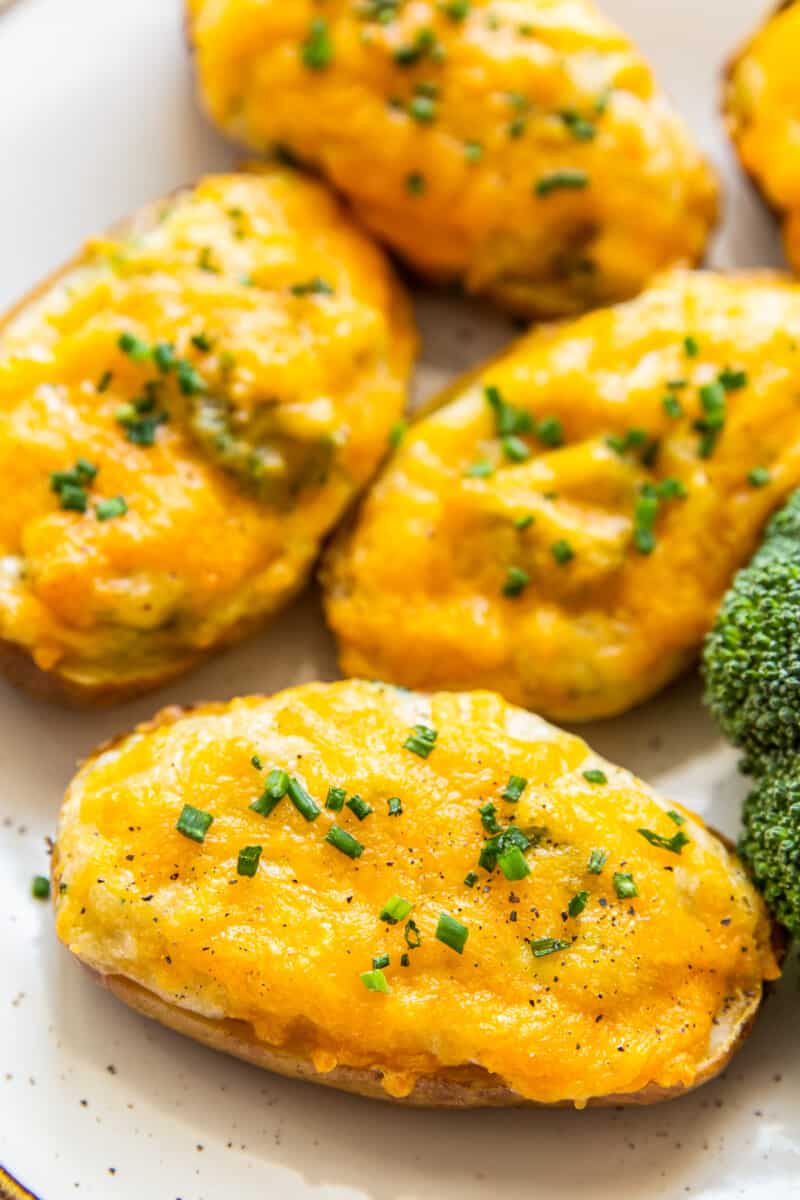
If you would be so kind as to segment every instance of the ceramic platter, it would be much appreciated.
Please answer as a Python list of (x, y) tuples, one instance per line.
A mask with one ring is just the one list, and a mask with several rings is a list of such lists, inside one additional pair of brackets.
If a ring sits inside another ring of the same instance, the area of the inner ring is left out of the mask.
[[(287, 1081), (227, 1059), (146, 1022), (99, 989), (55, 941), (49, 907), (30, 898), (30, 877), (47, 870), (46, 837), (53, 832), (59, 799), (78, 757), (166, 703), (216, 699), (337, 675), (332, 641), (323, 628), (317, 594), (312, 588), (271, 630), (157, 695), (100, 715), (70, 713), (32, 701), (0, 683), (0, 1162), (24, 1189), (7, 1192), (50, 1200), (471, 1200), (491, 1196), (509, 1200), (678, 1200), (789, 1200), (800, 1195), (800, 1046), (796, 968), (792, 962), (749, 1042), (724, 1077), (679, 1102), (642, 1110), (438, 1113), (407, 1111)], [(235, 161), (234, 153), (211, 132), (195, 107), (176, 0), (21, 0), (0, 14), (0, 309), (46, 274), (88, 236), (165, 191)], [(775, 228), (733, 163), (716, 112), (720, 68), (732, 48), (762, 15), (762, 0), (604, 0), (604, 7), (636, 37), (719, 169), (726, 186), (726, 220), (710, 257), (715, 266), (771, 265), (781, 261)], [(697, 680), (689, 678), (628, 717), (582, 730), (600, 752), (625, 764), (729, 833), (735, 833), (742, 786), (734, 761), (701, 708)], [(418, 302), (425, 347), (415, 386), (418, 399), (510, 338), (512, 328), (490, 312), (428, 295)]]

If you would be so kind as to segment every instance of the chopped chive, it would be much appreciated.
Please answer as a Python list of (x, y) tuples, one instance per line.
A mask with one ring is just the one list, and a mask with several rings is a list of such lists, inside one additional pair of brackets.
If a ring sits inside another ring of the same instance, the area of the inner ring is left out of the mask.
[(570, 946), (570, 942), (550, 937), (545, 937), (541, 938), (531, 939), (530, 944), (532, 953), (534, 957), (542, 957), (568, 949)]
[(148, 359), (151, 353), (148, 343), (138, 338), (130, 332), (124, 332), (119, 336), (117, 344), (120, 350), (136, 362), (142, 362)]
[(575, 552), (570, 543), (565, 539), (561, 539), (551, 545), (550, 549), (553, 557), (559, 565), (564, 565), (571, 561), (575, 556)]
[(497, 435), (503, 438), (533, 431), (533, 419), (528, 412), (509, 403), (504, 399), (498, 387), (494, 385), (489, 385), (484, 388), (485, 399), (493, 410)]
[(527, 122), (525, 118), (521, 117), (517, 117), (508, 125), (508, 136), (515, 140), (521, 138), (525, 133), (527, 126)]
[(684, 339), (683, 343), (686, 354), (690, 357), (696, 357), (699, 353), (700, 349), (699, 344), (695, 337), (691, 335), (687, 335)]
[(742, 370), (737, 371), (729, 368), (724, 368), (718, 375), (718, 381), (726, 391), (733, 391), (740, 390), (746, 387), (748, 383), (748, 377), (746, 372)]
[(546, 197), (559, 190), (578, 190), (585, 189), (589, 183), (589, 178), (586, 172), (580, 169), (563, 169), (550, 172), (542, 176), (534, 185), (534, 192), (541, 197)]
[(110, 370), (105, 370), (101, 376), (96, 386), (99, 393), (103, 393), (107, 391), (113, 379), (113, 372)]
[(360, 976), (361, 981), (368, 990), (388, 994), (391, 990), (381, 969), (374, 969), (363, 973)]
[(333, 47), (329, 32), (327, 21), (321, 17), (315, 17), (311, 24), (309, 32), (301, 48), (301, 58), (303, 63), (308, 69), (316, 71), (323, 70), (329, 66), (333, 57)]
[(436, 118), (436, 102), (432, 97), (422, 94), (418, 94), (411, 98), (408, 111), (411, 117), (418, 122), (424, 124), (431, 123)]
[(335, 289), (326, 280), (316, 275), (307, 281), (300, 282), (291, 286), (290, 290), (292, 294), (299, 297), (309, 295), (331, 295), (335, 294)]
[(748, 483), (753, 487), (758, 488), (765, 487), (770, 481), (771, 476), (769, 471), (766, 467), (758, 466), (750, 471), (747, 476)]
[(679, 398), (671, 394), (666, 394), (662, 400), (662, 405), (667, 415), (674, 419), (680, 418), (684, 414), (684, 410)]
[(483, 147), (480, 142), (470, 141), (465, 144), (464, 151), (465, 160), (469, 163), (476, 163), (480, 161), (483, 155)]
[(372, 962), (373, 970), (381, 970), (390, 965), (390, 956), (386, 952), (378, 956), (372, 958)]
[(408, 967), (410, 964), (410, 959), (409, 954), (405, 952), (401, 954), (400, 961), (400, 965), (403, 967)]
[(296, 778), (292, 777), (289, 782), (287, 790), (288, 795), (295, 807), (299, 811), (306, 821), (311, 822), (317, 819), (320, 814), (321, 810), (313, 799)]
[(388, 808), (388, 815), (391, 816), (401, 815), (403, 811), (401, 799), (398, 797), (392, 797), (387, 800)]
[(47, 900), (50, 896), (51, 887), (49, 878), (41, 875), (37, 875), (33, 877), (31, 885), (31, 893), (34, 899)]
[(392, 925), (396, 924), (407, 917), (414, 907), (413, 903), (408, 901), (398, 895), (393, 895), (386, 903), (383, 907), (380, 913), (380, 919)]
[(674, 810), (669, 810), (666, 814), (676, 825), (680, 826), (686, 823), (686, 818)]
[(648, 435), (646, 430), (639, 428), (631, 428), (622, 435), (609, 435), (606, 439), (606, 444), (617, 453), (622, 455), (633, 449), (639, 448), (646, 443)]
[(88, 499), (86, 491), (82, 486), (66, 483), (58, 491), (60, 506), (63, 510), (85, 513), (88, 506)]
[(699, 450), (700, 456), (704, 458), (710, 457), (725, 424), (726, 412), (726, 391), (718, 381), (700, 388), (700, 398), (704, 413), (703, 417), (696, 421), (694, 427), (702, 434)]
[(596, 128), (594, 124), (573, 110), (564, 110), (559, 115), (561, 119), (574, 138), (579, 141), (591, 141), (596, 135)]
[(250, 809), (264, 816), (268, 816), (287, 792), (289, 785), (289, 778), (288, 773), (280, 769), (272, 769), (266, 777), (264, 790), (261, 796), (250, 804)]
[(520, 531), (523, 531), (530, 527), (534, 522), (535, 517), (531, 514), (526, 514), (515, 519), (513, 523), (515, 528)]
[(201, 248), (197, 261), (197, 267), (201, 270), (211, 274), (220, 274), (219, 269), (214, 262), (212, 256), (212, 251), (210, 246), (207, 245)]
[(328, 791), (325, 803), (326, 809), (333, 811), (341, 811), (344, 805), (347, 793), (343, 787), (337, 786), (331, 786)]
[(575, 918), (583, 912), (586, 907), (589, 897), (589, 892), (584, 890), (577, 893), (570, 901), (568, 907), (568, 913), (571, 918)]
[(526, 461), (530, 456), (530, 451), (525, 443), (517, 435), (508, 435), (503, 438), (501, 443), (504, 454), (510, 461), (518, 463)]
[(457, 22), (464, 21), (470, 10), (470, 0), (446, 0), (440, 6), (442, 12), (452, 20)]
[(583, 772), (583, 777), (589, 782), (595, 784), (605, 784), (608, 782), (606, 774), (601, 769), (589, 769), (584, 771)]
[(177, 361), (177, 378), (180, 390), (183, 395), (191, 396), (208, 390), (206, 383), (193, 366), (186, 360), (182, 359)]
[(152, 356), (155, 364), (162, 373), (168, 373), (175, 364), (176, 360), (175, 348), (171, 343), (163, 342), (159, 342), (153, 347)]
[(478, 874), (474, 871), (470, 871), (465, 877), (463, 881), (466, 886), (472, 888), (478, 880), (479, 878)]
[(502, 790), (501, 795), (507, 801), (514, 803), (519, 801), (528, 783), (527, 779), (523, 777), (515, 775), (511, 775), (504, 789)]
[(128, 507), (124, 497), (119, 496), (98, 501), (95, 506), (95, 512), (99, 521), (104, 521), (125, 515), (128, 511)]
[(186, 837), (197, 842), (202, 843), (208, 830), (214, 819), (212, 815), (189, 804), (185, 804), (177, 821), (176, 829)]
[(251, 758), (251, 764), (256, 770), (260, 771), (263, 769), (263, 765), (262, 761), (258, 755), (254, 754)]
[(602, 849), (593, 849), (590, 854), (587, 866), (588, 873), (598, 875), (601, 873), (608, 859), (608, 852)]
[(642, 554), (651, 554), (655, 548), (656, 542), (654, 528), (659, 508), (658, 497), (647, 494), (643, 494), (637, 498), (634, 509), (634, 516), (633, 541), (638, 552)]
[(363, 852), (364, 847), (350, 834), (335, 824), (328, 831), (324, 840), (345, 855), (353, 859), (358, 858)]
[(632, 874), (620, 873), (616, 872), (613, 876), (613, 884), (616, 894), (620, 899), (631, 898), (638, 896), (638, 891), (634, 880)]
[(556, 448), (564, 444), (564, 432), (562, 422), (556, 417), (551, 415), (544, 418), (536, 425), (535, 433), (537, 438), (545, 445), (549, 447)]
[(500, 832), (500, 827), (496, 820), (497, 808), (492, 802), (487, 802), (479, 806), (479, 811), (483, 827), (488, 833), (493, 834)]
[(681, 480), (673, 477), (668, 477), (659, 482), (655, 487), (656, 495), (662, 499), (682, 499), (687, 497), (687, 489)]
[(505, 581), (502, 590), (502, 594), (507, 597), (512, 598), (519, 597), (530, 582), (531, 577), (524, 569), (514, 566), (508, 568)]
[(407, 749), (422, 758), (427, 758), (434, 748), (439, 732), (422, 724), (416, 724), (403, 744), (403, 748)]
[(411, 172), (405, 177), (406, 188), (409, 193), (415, 195), (420, 195), (424, 193), (426, 188), (426, 181), (424, 175), (419, 172)]
[(346, 807), (351, 810), (360, 821), (362, 821), (375, 810), (358, 795), (353, 795), (346, 803)]
[(491, 463), (485, 460), (481, 460), (474, 463), (467, 467), (464, 473), (467, 478), (488, 478), (494, 474), (494, 468)]
[(392, 449), (397, 449), (403, 440), (408, 428), (407, 422), (403, 420), (398, 420), (393, 426), (389, 434), (389, 443)]
[(409, 949), (417, 949), (421, 944), (421, 938), (419, 929), (414, 919), (406, 921), (404, 928), (404, 938)]
[(652, 831), (640, 827), (637, 832), (647, 840), (652, 845), (666, 850), (676, 854), (681, 854), (683, 846), (689, 844), (690, 840), (686, 834), (681, 830), (677, 832), (670, 838), (664, 836)]
[(531, 873), (531, 869), (527, 862), (521, 849), (516, 846), (512, 846), (498, 857), (498, 863), (505, 878), (511, 881), (521, 880)]
[(441, 912), (435, 932), (436, 939), (442, 942), (459, 954), (462, 954), (469, 933), (468, 928), (447, 913)]
[(210, 352), (212, 348), (212, 343), (207, 334), (201, 332), (191, 337), (191, 343), (196, 349), (202, 352)]
[(257, 845), (243, 847), (239, 852), (237, 863), (237, 874), (251, 877), (255, 876), (259, 863), (262, 852), (262, 846)]
[(608, 852), (602, 849), (593, 849), (590, 854), (587, 866), (588, 873), (598, 875), (601, 873), (608, 859)]

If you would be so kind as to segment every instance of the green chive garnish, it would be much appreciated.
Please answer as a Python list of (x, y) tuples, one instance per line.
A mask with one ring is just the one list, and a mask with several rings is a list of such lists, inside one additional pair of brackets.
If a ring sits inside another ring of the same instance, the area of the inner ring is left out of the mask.
[(258, 755), (254, 754), (251, 758), (251, 764), (256, 770), (260, 771), (263, 769), (263, 765), (262, 761)]
[(680, 826), (685, 824), (686, 818), (674, 810), (669, 810), (666, 814), (676, 825)]
[(412, 172), (406, 176), (406, 188), (409, 193), (415, 195), (420, 195), (425, 192), (426, 184), (424, 175), (419, 172)]
[(329, 66), (333, 57), (333, 47), (329, 32), (327, 21), (323, 17), (318, 17), (313, 20), (307, 37), (303, 43), (301, 50), (301, 58), (304, 65), (308, 68), (315, 71), (323, 70)]
[(390, 965), (390, 955), (385, 953), (372, 958), (372, 962), (373, 970), (381, 970)]
[(189, 804), (185, 804), (177, 821), (176, 829), (186, 837), (199, 843), (203, 842), (206, 834), (214, 819), (212, 815)]
[(201, 332), (191, 337), (191, 342), (194, 347), (201, 352), (210, 352), (213, 347), (213, 343), (206, 333)]
[(343, 787), (337, 786), (331, 786), (328, 791), (325, 803), (326, 809), (333, 811), (341, 811), (344, 805), (347, 793)]
[(511, 462), (520, 463), (526, 461), (530, 456), (530, 452), (526, 444), (517, 435), (507, 435), (502, 440), (502, 448), (505, 455)]
[(614, 873), (613, 878), (613, 884), (616, 894), (620, 899), (631, 898), (638, 896), (638, 891), (632, 875), (623, 873)]
[(403, 748), (407, 749), (422, 758), (427, 758), (434, 748), (439, 732), (422, 724), (416, 724), (403, 744)]
[(361, 981), (368, 990), (388, 994), (391, 990), (381, 969), (374, 969), (363, 973), (360, 976)]
[(315, 276), (307, 281), (300, 282), (291, 286), (290, 290), (293, 295), (300, 297), (310, 295), (333, 295), (335, 290), (328, 282), (319, 276)]
[(570, 945), (570, 942), (549, 937), (545, 937), (530, 940), (531, 950), (535, 958), (542, 957), (568, 949)]
[(162, 373), (168, 373), (175, 364), (176, 360), (175, 348), (171, 343), (163, 342), (158, 342), (154, 347), (152, 353), (153, 360), (155, 364)]
[(112, 498), (104, 499), (97, 502), (95, 506), (95, 512), (99, 521), (104, 521), (125, 515), (128, 511), (128, 507), (124, 497), (118, 496)]
[(388, 808), (388, 816), (394, 816), (399, 815), (403, 812), (401, 799), (398, 797), (392, 797), (387, 800)]
[(266, 777), (264, 790), (261, 796), (250, 804), (250, 809), (264, 816), (268, 816), (287, 792), (289, 784), (289, 775), (281, 769), (272, 769)]
[(690, 335), (684, 338), (684, 349), (687, 355), (691, 357), (696, 357), (699, 353), (700, 348), (698, 342), (694, 336)]
[(470, 871), (466, 876), (463, 881), (466, 886), (472, 888), (478, 880), (480, 878), (476, 872)]
[(640, 827), (637, 832), (647, 840), (650, 844), (676, 854), (681, 854), (683, 846), (689, 844), (690, 840), (686, 834), (681, 830), (677, 832), (670, 838), (664, 836), (652, 831)]
[(481, 160), (483, 153), (483, 148), (480, 142), (470, 141), (465, 144), (464, 151), (465, 158), (468, 163), (476, 163)]
[(33, 877), (31, 885), (31, 893), (34, 899), (47, 900), (50, 896), (50, 879), (41, 875), (37, 875)]
[(535, 517), (531, 514), (526, 514), (519, 517), (514, 520), (514, 526), (518, 531), (523, 531), (529, 528), (534, 522)]
[(479, 811), (483, 826), (491, 835), (500, 832), (500, 827), (496, 820), (496, 806), (491, 802), (487, 802), (479, 806)]
[(502, 590), (503, 595), (510, 598), (515, 598), (521, 595), (530, 582), (530, 576), (528, 572), (516, 566), (508, 567), (505, 581)]
[(138, 362), (142, 362), (148, 359), (151, 353), (149, 345), (145, 342), (129, 332), (123, 332), (119, 337), (117, 342), (119, 349), (134, 361)]
[(239, 851), (237, 863), (237, 873), (242, 876), (255, 876), (262, 852), (262, 846), (258, 845), (246, 846)]
[(414, 920), (409, 920), (405, 923), (404, 930), (404, 938), (409, 949), (417, 949), (421, 944), (421, 938), (419, 929)]
[(505, 787), (500, 795), (506, 800), (513, 803), (518, 802), (527, 786), (528, 780), (523, 777), (515, 775), (511, 775)]
[(329, 830), (326, 835), (324, 840), (330, 844), (339, 851), (352, 859), (360, 857), (363, 852), (364, 847), (350, 834), (335, 824)]
[(542, 419), (536, 426), (535, 432), (538, 439), (545, 445), (552, 448), (556, 448), (564, 444), (564, 433), (563, 426), (560, 420), (554, 416), (549, 416)]
[(561, 539), (551, 545), (551, 552), (556, 562), (560, 565), (564, 565), (571, 561), (575, 556), (575, 552), (570, 543), (565, 539)]
[(583, 912), (589, 899), (589, 892), (584, 890), (576, 894), (570, 901), (568, 907), (568, 913), (571, 918), (575, 918)]
[(679, 399), (675, 396), (671, 394), (666, 394), (662, 400), (662, 405), (667, 415), (674, 419), (680, 418), (684, 413), (683, 407)]
[(430, 123), (436, 118), (436, 103), (432, 97), (418, 94), (413, 97), (409, 104), (409, 115), (418, 122), (425, 124)]
[(484, 395), (494, 413), (496, 432), (499, 437), (504, 438), (519, 434), (533, 431), (533, 419), (528, 412), (505, 401), (498, 387), (493, 385), (484, 387)]
[(573, 110), (565, 110), (559, 114), (565, 125), (575, 139), (579, 141), (590, 141), (596, 136), (596, 128), (594, 124)]
[(587, 867), (588, 873), (598, 875), (601, 873), (608, 859), (608, 852), (602, 849), (593, 849), (590, 854)]
[(447, 913), (441, 912), (435, 932), (436, 939), (442, 942), (459, 954), (463, 953), (464, 946), (468, 938), (469, 933), (468, 928)]
[(589, 183), (589, 178), (586, 172), (580, 169), (563, 169), (550, 172), (541, 177), (534, 186), (535, 193), (541, 197), (545, 197), (559, 190), (578, 190), (585, 189)]
[(468, 466), (464, 473), (467, 478), (488, 478), (494, 474), (494, 468), (492, 464), (485, 460), (480, 460)]
[(383, 907), (380, 913), (380, 919), (392, 925), (396, 924), (400, 921), (405, 919), (413, 909), (414, 904), (397, 895), (393, 895), (386, 903)]
[(359, 821), (362, 821), (373, 812), (373, 808), (358, 795), (354, 795), (346, 802), (346, 806), (355, 814)]
[(103, 393), (107, 391), (113, 379), (113, 372), (110, 370), (105, 370), (101, 376), (97, 384), (97, 390), (99, 393)]
[(403, 420), (400, 420), (395, 423), (390, 431), (389, 438), (389, 443), (392, 449), (397, 449), (401, 443), (407, 431), (408, 427), (407, 422)]
[(750, 471), (747, 476), (748, 481), (751, 486), (757, 488), (764, 488), (770, 481), (770, 472), (765, 466), (758, 466)]
[(720, 383), (726, 391), (733, 391), (740, 390), (746, 387), (748, 383), (748, 377), (746, 372), (742, 370), (737, 371), (729, 368), (725, 368), (719, 373), (718, 378)]
[(584, 778), (589, 782), (595, 784), (605, 784), (608, 782), (607, 777), (603, 771), (599, 769), (591, 769), (583, 771)]
[(291, 801), (307, 822), (313, 822), (320, 814), (321, 810), (313, 799), (296, 778), (292, 777), (289, 782), (287, 792)]
[(498, 863), (506, 879), (513, 881), (521, 880), (532, 872), (520, 848), (516, 846), (512, 846), (498, 857)]

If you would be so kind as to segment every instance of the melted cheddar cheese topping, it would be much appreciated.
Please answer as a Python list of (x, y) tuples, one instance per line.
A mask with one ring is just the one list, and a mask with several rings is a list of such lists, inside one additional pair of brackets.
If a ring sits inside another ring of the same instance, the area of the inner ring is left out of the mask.
[(460, 281), (468, 291), (487, 294), (513, 309), (529, 315), (565, 314), (636, 294), (652, 274), (674, 263), (691, 263), (700, 258), (716, 214), (716, 185), (710, 170), (654, 83), (651, 71), (628, 39), (587, 0), (500, 0), (385, 2), (378, 0), (293, 0), (189, 0), (188, 9), (200, 88), (210, 116), (228, 133), (259, 152), (280, 146), (319, 169), (350, 201), (365, 224), (430, 278)]
[(790, 0), (761, 29), (733, 64), (726, 87), (725, 106), (729, 129), (746, 170), (751, 173), (773, 206), (786, 214), (786, 245), (788, 255), (796, 270), (800, 270), (800, 75), (797, 66), (800, 49), (800, 4)]
[(323, 188), (286, 169), (216, 176), (146, 212), (122, 235), (94, 240), (67, 271), (16, 313), (0, 332), (0, 468), (10, 502), (0, 506), (0, 638), (27, 650), (39, 666), (77, 684), (158, 680), (190, 664), (199, 654), (269, 616), (304, 582), (321, 540), (384, 455), (391, 428), (401, 411), (415, 341), (409, 311), (383, 257), (353, 228)]
[[(420, 695), (377, 684), (349, 681), (301, 686), (277, 695), (203, 707), (182, 716), (173, 712), (102, 750), (77, 774), (61, 814), (54, 873), (59, 937), (78, 957), (102, 972), (128, 977), (173, 1003), (206, 1016), (241, 1019), (267, 1044), (293, 1049), (325, 1073), (339, 1064), (378, 1069), (389, 1094), (407, 1096), (419, 1077), (470, 1064), (497, 1075), (524, 1098), (548, 1102), (692, 1084), (714, 1036), (715, 1022), (734, 996), (759, 995), (763, 979), (777, 976), (765, 908), (734, 857), (687, 811), (677, 812), (636, 778), (600, 759), (580, 740), (488, 693)], [(528, 873), (508, 880), (504, 869), (478, 865), (492, 828), (522, 832)], [(293, 777), (321, 811), (310, 822), (285, 794), (265, 817), (252, 809), (273, 769)], [(199, 843), (176, 829), (185, 803), (214, 818)], [(360, 819), (346, 804), (336, 812), (323, 807), (331, 786), (359, 797), (372, 810)], [(436, 935), (443, 912), (467, 932), (461, 953)], [(437, 732), (427, 757), (405, 747), (414, 725)], [(335, 824), (364, 848), (352, 859), (326, 840)], [(237, 873), (239, 851), (257, 845), (262, 851), (254, 876)], [(385, 991), (369, 990), (361, 978), (383, 954)], [(414, 906), (392, 925), (380, 915), (393, 896)]]
[(679, 271), (661, 278), (641, 298), (567, 323), (535, 330), (504, 355), (446, 392), (435, 409), (412, 427), (366, 499), (354, 528), (334, 545), (326, 569), (328, 619), (338, 637), (344, 673), (427, 689), (487, 687), (558, 720), (588, 719), (618, 713), (652, 694), (693, 660), (735, 570), (749, 559), (766, 518), (800, 482), (800, 288), (777, 276), (726, 277)]

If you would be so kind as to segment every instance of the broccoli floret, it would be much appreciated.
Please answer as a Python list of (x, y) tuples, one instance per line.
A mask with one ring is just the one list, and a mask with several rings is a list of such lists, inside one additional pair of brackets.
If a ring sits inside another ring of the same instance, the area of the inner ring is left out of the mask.
[(704, 653), (705, 699), (728, 739), (746, 752), (742, 770), (762, 776), (783, 760), (800, 752), (800, 492), (795, 492), (788, 504), (768, 525), (763, 544), (749, 565), (739, 572), (721, 607), (716, 624), (707, 639)]
[(744, 827), (739, 846), (739, 853), (750, 869), (755, 881), (776, 918), (795, 935), (800, 935), (800, 772), (796, 782), (787, 770), (761, 779), (744, 805)]

